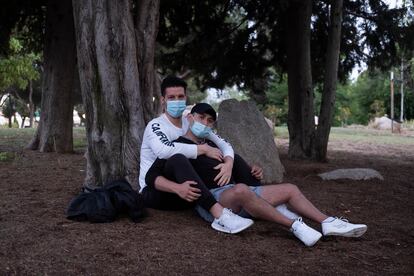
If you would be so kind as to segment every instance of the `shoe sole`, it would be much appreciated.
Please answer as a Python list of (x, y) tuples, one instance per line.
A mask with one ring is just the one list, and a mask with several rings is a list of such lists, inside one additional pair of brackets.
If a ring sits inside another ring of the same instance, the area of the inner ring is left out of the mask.
[(249, 223), (242, 227), (232, 231), (226, 228), (222, 227), (219, 226), (221, 225), (212, 224), (211, 227), (216, 230), (222, 232), (232, 234), (236, 234), (248, 228), (253, 225), (254, 222), (252, 221)]
[(322, 236), (322, 234), (320, 234), (317, 239), (312, 242), (313, 243), (307, 244), (302, 241), (307, 247), (311, 247), (317, 243), (320, 239)]
[(367, 227), (358, 227), (360, 228), (356, 228), (344, 233), (336, 232), (332, 232), (324, 233), (324, 236), (335, 236), (352, 237), (360, 237), (367, 231)]

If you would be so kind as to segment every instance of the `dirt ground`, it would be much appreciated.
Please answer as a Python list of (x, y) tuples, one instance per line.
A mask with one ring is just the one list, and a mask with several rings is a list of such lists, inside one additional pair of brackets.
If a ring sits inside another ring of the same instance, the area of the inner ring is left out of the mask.
[[(354, 222), (367, 223), (368, 232), (362, 238), (324, 238), (311, 248), (306, 248), (288, 230), (268, 222), (258, 221), (249, 229), (237, 235), (229, 235), (214, 231), (191, 211), (169, 212), (149, 210), (149, 216), (141, 223), (134, 224), (126, 216), (113, 223), (97, 224), (73, 222), (65, 218), (65, 210), (70, 200), (79, 193), (84, 174), (85, 164), (81, 150), (74, 154), (61, 155), (53, 153), (41, 153), (22, 150), (13, 143), (1, 144), (0, 151), (15, 152), (14, 161), (0, 163), (0, 275), (227, 275), (294, 275), (298, 274), (349, 275), (414, 275), (414, 269), (414, 207), (413, 173), (414, 165), (414, 145), (382, 145), (365, 142), (331, 142), (329, 149), (329, 162), (324, 164), (305, 161), (292, 161), (287, 159), (287, 140), (279, 140), (279, 146), (282, 160), (287, 172), (285, 180), (298, 185), (302, 190), (320, 209), (329, 214), (346, 217)], [(377, 169), (386, 180), (352, 181), (347, 180), (321, 181), (316, 174), (337, 168), (353, 168), (358, 167)], [(310, 223), (313, 227), (320, 228), (316, 224)]]

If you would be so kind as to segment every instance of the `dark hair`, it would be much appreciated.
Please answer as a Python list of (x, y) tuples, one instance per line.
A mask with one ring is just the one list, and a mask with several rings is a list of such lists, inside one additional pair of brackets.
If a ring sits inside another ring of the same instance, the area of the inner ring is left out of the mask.
[(216, 121), (217, 116), (216, 112), (212, 106), (206, 103), (196, 103), (198, 104), (194, 105), (190, 112), (192, 114), (196, 113), (201, 114), (209, 114), (211, 117), (212, 115), (213, 120)]
[(182, 87), (184, 88), (184, 92), (186, 93), (187, 83), (182, 79), (178, 77), (172, 75), (168, 75), (170, 76), (165, 77), (162, 82), (161, 85), (161, 94), (164, 98), (165, 94), (165, 90), (170, 87)]

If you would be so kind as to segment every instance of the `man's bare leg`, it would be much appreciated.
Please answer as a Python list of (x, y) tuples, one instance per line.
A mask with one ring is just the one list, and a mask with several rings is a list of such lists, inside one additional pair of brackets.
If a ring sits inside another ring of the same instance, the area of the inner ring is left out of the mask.
[(285, 226), (290, 227), (294, 221), (287, 218), (280, 213), (271, 205), (266, 201), (255, 194), (247, 185), (243, 184), (236, 184), (234, 187), (227, 190), (222, 193), (220, 197), (219, 202), (222, 206), (232, 209), (237, 214), (242, 208), (248, 212), (251, 216), (265, 220), (276, 222)]
[(217, 203), (215, 203), (210, 209), (209, 211), (213, 217), (217, 219), (218, 218), (220, 217), (223, 211), (223, 206), (221, 204)]
[(294, 210), (294, 211), (303, 216), (313, 220), (317, 222), (322, 223), (328, 216), (324, 214), (311, 203), (302, 193), (296, 185), (290, 184), (277, 184), (273, 185), (262, 186), (262, 198), (270, 204), (270, 205), (275, 206), (285, 203), (289, 204)]

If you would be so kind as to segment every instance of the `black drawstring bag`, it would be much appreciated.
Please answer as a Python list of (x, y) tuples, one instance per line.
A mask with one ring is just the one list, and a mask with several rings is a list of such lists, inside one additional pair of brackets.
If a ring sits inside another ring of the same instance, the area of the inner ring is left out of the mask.
[(79, 221), (102, 222), (110, 222), (114, 221), (118, 214), (127, 213), (133, 222), (140, 222), (146, 215), (144, 207), (144, 203), (141, 195), (132, 189), (129, 183), (124, 180), (118, 180), (110, 183), (101, 188), (82, 193), (76, 197), (71, 201), (67, 210), (67, 218), (73, 220)]
[(114, 205), (115, 209), (119, 213), (127, 213), (133, 222), (140, 222), (146, 215), (144, 207), (144, 203), (142, 195), (133, 190), (129, 183), (124, 180), (120, 180), (109, 183), (103, 187), (109, 192), (111, 199), (112, 204)]
[(67, 218), (72, 220), (81, 221), (88, 221), (97, 223), (110, 222), (114, 221), (116, 217), (116, 211), (111, 201), (110, 195), (107, 190), (101, 189), (96, 189), (91, 192), (84, 192), (73, 199), (70, 203), (67, 212)]

